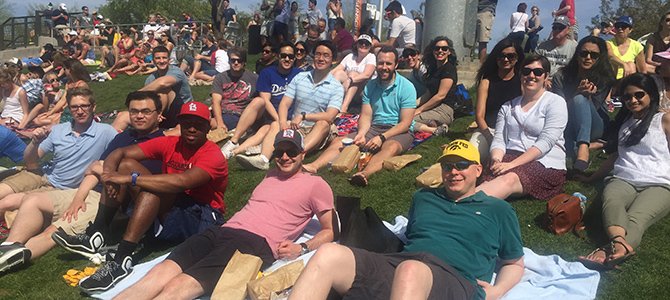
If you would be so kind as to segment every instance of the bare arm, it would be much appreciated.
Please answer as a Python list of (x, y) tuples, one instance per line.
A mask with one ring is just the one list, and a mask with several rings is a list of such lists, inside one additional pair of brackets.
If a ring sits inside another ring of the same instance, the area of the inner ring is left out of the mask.
[[(305, 242), (307, 248), (311, 251), (326, 243), (332, 242), (334, 237), (333, 227), (332, 226), (333, 210), (327, 210), (317, 214), (321, 226), (321, 230), (311, 239)], [(278, 257), (285, 259), (296, 259), (300, 254), (302, 249), (300, 245), (295, 243), (292, 241), (282, 241), (278, 248)]]
[(227, 128), (224, 121), (223, 122), (222, 113), (222, 106), (221, 108), (222, 95), (218, 93), (212, 93), (212, 104), (211, 106), (213, 115), (216, 122), (217, 128), (222, 128), (226, 130), (227, 130)]
[(177, 82), (176, 78), (168, 75), (164, 76), (161, 76), (149, 84), (141, 88), (140, 91), (152, 91), (160, 93), (165, 93), (169, 92), (173, 85), (175, 85)]
[[(278, 120), (281, 129), (285, 129), (290, 127), (290, 124), (288, 122), (288, 111), (291, 106), (293, 102), (293, 99), (285, 95), (284, 95), (279, 105), (278, 110)], [(266, 102), (266, 106), (267, 108), (267, 104)], [(270, 106), (272, 106), (271, 103)]]
[(310, 113), (305, 115), (305, 120), (310, 121), (316, 122), (317, 121), (325, 121), (329, 123), (332, 123), (336, 116), (339, 111), (340, 110), (330, 107), (324, 112), (314, 113)]
[(354, 72), (348, 75), (350, 79), (351, 77), (352, 83), (358, 83), (366, 81), (370, 79), (375, 71), (376, 67), (375, 65), (369, 64), (367, 66), (366, 64), (364, 71), (361, 73)]
[(499, 271), (494, 285), (490, 285), (489, 283), (477, 280), (479, 285), (483, 288), (486, 293), (486, 299), (498, 299), (505, 295), (505, 294), (521, 280), (524, 270), (524, 261), (522, 256), (520, 259), (506, 261), (502, 261), (502, 266)]
[(645, 57), (646, 59), (646, 63), (655, 66), (659, 66), (662, 64), (661, 63), (654, 61), (653, 62), (654, 48), (653, 43), (650, 43), (650, 41), (648, 41), (646, 47)]
[(31, 140), (26, 147), (24, 151), (24, 162), (27, 169), (30, 170), (39, 169), (39, 162), (40, 158), (44, 156), (45, 152), (39, 148), (39, 144), (47, 137), (49, 133), (49, 129), (45, 127), (41, 127), (33, 130), (33, 136)]
[(636, 56), (635, 61), (636, 68), (639, 73), (643, 73), (643, 74), (647, 73), (647, 69), (646, 64), (644, 52), (642, 51)]
[(415, 115), (431, 109), (439, 105), (445, 97), (446, 97), (454, 82), (452, 78), (444, 78), (440, 80), (440, 84), (437, 93), (431, 97), (428, 101), (417, 108), (415, 112)]
[(21, 89), (19, 92), (18, 96), (20, 105), (23, 113), (23, 116), (20, 123), (19, 122), (18, 128), (25, 128), (29, 120), (28, 121), (28, 116), (30, 112), (30, 109), (27, 97), (25, 90)]
[(486, 104), (487, 102), (489, 85), (490, 81), (487, 79), (482, 79), (479, 84), (477, 90), (477, 97), (478, 97), (475, 110), (475, 120), (480, 130), (487, 130), (489, 126), (486, 122), (485, 118), (486, 110)]
[(370, 104), (363, 104), (361, 107), (361, 111), (360, 116), (358, 122), (358, 131), (354, 139), (354, 143), (358, 145), (365, 145), (366, 142), (365, 137), (371, 126), (372, 113), (372, 109)]

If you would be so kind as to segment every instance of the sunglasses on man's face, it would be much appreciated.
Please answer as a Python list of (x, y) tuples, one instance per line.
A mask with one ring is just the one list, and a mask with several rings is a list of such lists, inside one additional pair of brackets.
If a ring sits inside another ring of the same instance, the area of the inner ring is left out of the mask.
[(542, 76), (546, 71), (542, 68), (529, 68), (525, 67), (523, 68), (522, 68), (521, 72), (523, 76), (529, 76), (531, 73), (537, 77)]
[(294, 54), (280, 53), (279, 56), (282, 59), (287, 59), (287, 57), (290, 61), (291, 60), (295, 59), (295, 55)]
[(643, 99), (645, 97), (646, 93), (643, 91), (639, 91), (631, 94), (624, 94), (620, 97), (622, 101), (626, 102), (630, 101), (634, 98), (638, 100), (639, 101)]
[(450, 172), (454, 169), (458, 170), (456, 171), (461, 171), (465, 170), (471, 166), (472, 165), (477, 163), (470, 161), (459, 161), (451, 163), (447, 162), (443, 162), (441, 163), (441, 167), (444, 172)]
[(272, 156), (276, 158), (280, 158), (284, 156), (285, 153), (288, 157), (293, 158), (297, 156), (302, 152), (297, 149), (292, 147), (293, 148), (285, 149), (275, 149), (272, 154)]
[(581, 58), (585, 58), (589, 57), (592, 59), (597, 60), (600, 56), (600, 52), (585, 51), (581, 51), (580, 50), (579, 55)]

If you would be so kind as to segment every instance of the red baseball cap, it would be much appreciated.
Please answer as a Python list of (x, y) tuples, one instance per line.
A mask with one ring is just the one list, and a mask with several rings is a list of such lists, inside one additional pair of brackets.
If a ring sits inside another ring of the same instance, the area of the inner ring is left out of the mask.
[(204, 119), (209, 122), (210, 118), (210, 114), (208, 106), (203, 103), (195, 101), (191, 101), (183, 104), (179, 113), (178, 117), (185, 115), (193, 115)]

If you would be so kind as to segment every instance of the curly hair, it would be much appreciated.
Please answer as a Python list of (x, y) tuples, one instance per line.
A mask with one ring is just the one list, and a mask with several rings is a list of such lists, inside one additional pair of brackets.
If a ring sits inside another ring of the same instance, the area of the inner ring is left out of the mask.
[(429, 76), (438, 70), (438, 66), (439, 68), (437, 61), (434, 56), (433, 50), (437, 43), (441, 41), (446, 41), (450, 48), (450, 53), (448, 57), (447, 63), (452, 63), (455, 67), (457, 64), (457, 57), (455, 51), (452, 47), (453, 43), (452, 40), (445, 36), (438, 36), (431, 41), (424, 49), (423, 56), (423, 61), (427, 69), (426, 75)]

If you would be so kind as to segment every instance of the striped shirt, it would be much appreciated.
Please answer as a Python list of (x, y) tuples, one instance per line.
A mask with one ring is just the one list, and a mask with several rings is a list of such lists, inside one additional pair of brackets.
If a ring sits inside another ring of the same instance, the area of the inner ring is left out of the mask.
[[(315, 83), (313, 79), (313, 71), (308, 72), (302, 72), (295, 76), (288, 86), (284, 96), (293, 99), (294, 114), (304, 112), (309, 114), (314, 113), (324, 112), (329, 108), (334, 108), (339, 111), (343, 101), (344, 93), (343, 85), (329, 73), (321, 82)], [(311, 126), (315, 123), (311, 121), (303, 121), (304, 126)]]

